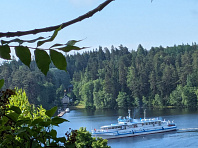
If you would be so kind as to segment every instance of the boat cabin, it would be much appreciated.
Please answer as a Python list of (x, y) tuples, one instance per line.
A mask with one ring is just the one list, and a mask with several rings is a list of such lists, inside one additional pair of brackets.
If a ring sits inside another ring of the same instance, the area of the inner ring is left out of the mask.
[(111, 124), (111, 125), (102, 126), (101, 129), (102, 130), (107, 130), (116, 129), (120, 129), (121, 130), (122, 129), (122, 125), (115, 124)]

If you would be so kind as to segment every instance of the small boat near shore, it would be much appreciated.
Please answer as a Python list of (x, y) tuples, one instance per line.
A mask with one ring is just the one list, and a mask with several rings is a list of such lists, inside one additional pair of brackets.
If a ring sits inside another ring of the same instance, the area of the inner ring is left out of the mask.
[(70, 112), (70, 109), (68, 108), (66, 108), (65, 112), (68, 113)]
[(176, 124), (172, 121), (173, 122), (163, 120), (160, 118), (159, 117), (155, 118), (146, 119), (146, 111), (144, 111), (144, 119), (132, 119), (130, 116), (130, 109), (129, 112), (129, 116), (123, 118), (121, 117), (118, 118), (118, 122), (119, 123), (102, 126), (101, 125), (100, 129), (96, 129), (92, 130), (92, 136), (95, 137), (101, 137), (104, 139), (112, 139), (125, 137), (129, 137), (141, 135), (152, 134), (166, 132), (178, 130)]
[(62, 112), (60, 108), (58, 111), (58, 115), (56, 116), (61, 117), (66, 113), (69, 113), (71, 111), (69, 110), (71, 109), (67, 108), (63, 111)]

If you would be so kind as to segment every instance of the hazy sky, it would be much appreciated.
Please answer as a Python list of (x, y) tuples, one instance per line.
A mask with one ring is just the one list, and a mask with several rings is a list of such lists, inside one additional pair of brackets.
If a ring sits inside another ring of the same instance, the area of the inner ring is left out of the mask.
[[(151, 4), (151, 0), (116, 0), (111, 3), (103, 10), (92, 17), (83, 21), (63, 29), (58, 35), (54, 42), (57, 43), (65, 43), (69, 40), (73, 39), (78, 40), (86, 38), (86, 39), (76, 45), (83, 46), (91, 46), (90, 50), (97, 48), (99, 46), (111, 48), (111, 45), (118, 46), (122, 44), (130, 49), (137, 49), (138, 44), (142, 44), (147, 49), (153, 46), (173, 46), (174, 44), (178, 45), (183, 43), (186, 44), (198, 41), (198, 0), (154, 0)], [(94, 8), (105, 0), (1, 0), (0, 5), (0, 32), (34, 29), (59, 24), (63, 22), (66, 22), (83, 14)], [(31, 39), (40, 36), (50, 36), (52, 33), (41, 34), (28, 36), (24, 36), (23, 39)], [(48, 47), (46, 44), (44, 47)]]

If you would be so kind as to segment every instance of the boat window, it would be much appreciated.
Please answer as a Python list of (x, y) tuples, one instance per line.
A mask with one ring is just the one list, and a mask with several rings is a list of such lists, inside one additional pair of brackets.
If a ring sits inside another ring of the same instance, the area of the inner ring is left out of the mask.
[(123, 126), (122, 129), (126, 129), (126, 126)]

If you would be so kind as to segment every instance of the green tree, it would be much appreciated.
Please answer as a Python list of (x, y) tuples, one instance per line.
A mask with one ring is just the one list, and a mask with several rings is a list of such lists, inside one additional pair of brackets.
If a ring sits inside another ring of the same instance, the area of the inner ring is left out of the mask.
[(192, 87), (185, 86), (183, 87), (182, 100), (182, 104), (186, 107), (196, 107), (197, 103), (197, 97), (195, 93), (196, 90)]
[(127, 108), (129, 106), (128, 103), (129, 97), (126, 92), (119, 92), (119, 94), (116, 100), (117, 104), (119, 108)]
[(75, 145), (76, 148), (86, 148), (84, 147), (89, 148), (110, 148), (107, 144), (107, 140), (103, 140), (102, 138), (92, 138), (92, 135), (85, 129), (87, 128), (83, 128), (81, 127), (77, 132)]
[(102, 79), (98, 79), (93, 81), (94, 85), (93, 94), (94, 106), (97, 108), (103, 108), (104, 106), (104, 102), (105, 92), (103, 90), (103, 83)]
[(138, 82), (137, 76), (137, 72), (135, 68), (135, 67), (132, 66), (130, 67), (129, 68), (127, 76), (127, 85), (130, 90), (131, 90), (132, 94), (132, 96), (138, 96), (139, 95)]
[(37, 118), (48, 119), (49, 117), (45, 114), (46, 110), (41, 106), (43, 105), (41, 105), (37, 107), (34, 106), (36, 105), (31, 105), (28, 100), (26, 93), (21, 89), (16, 88), (15, 95), (13, 95), (9, 98), (9, 102), (8, 107), (16, 106), (17, 107), (21, 110), (21, 115), (20, 113), (19, 119), (24, 118), (37, 119)]
[(176, 89), (173, 91), (172, 92), (170, 95), (169, 100), (169, 104), (175, 106), (182, 107), (182, 97), (183, 89), (181, 85), (178, 85)]
[(181, 67), (182, 65), (180, 75), (180, 79), (182, 86), (185, 86), (186, 84), (187, 75), (192, 73), (192, 62), (191, 55), (187, 52), (185, 52), (181, 57)]
[(126, 64), (130, 61), (127, 61), (127, 57), (125, 56), (121, 57), (120, 56), (119, 65), (119, 70), (118, 68), (119, 72), (119, 82), (121, 89), (121, 91), (127, 91), (127, 74), (128, 68), (127, 67), (128, 65)]
[(149, 102), (146, 97), (143, 96), (142, 99), (143, 107), (148, 107), (149, 103)]
[(134, 106), (136, 107), (140, 107), (140, 99), (137, 97), (135, 97), (134, 100)]
[(151, 71), (151, 72), (149, 76), (150, 90), (151, 97), (154, 97), (157, 92), (157, 83), (155, 71)]
[(83, 85), (82, 86), (80, 93), (81, 97), (86, 108), (94, 108), (93, 94), (93, 90), (94, 86), (92, 81), (90, 81), (88, 82)]
[(157, 94), (156, 93), (154, 100), (152, 101), (152, 105), (155, 107), (163, 107), (163, 101), (161, 97)]

